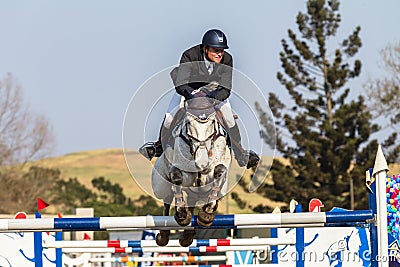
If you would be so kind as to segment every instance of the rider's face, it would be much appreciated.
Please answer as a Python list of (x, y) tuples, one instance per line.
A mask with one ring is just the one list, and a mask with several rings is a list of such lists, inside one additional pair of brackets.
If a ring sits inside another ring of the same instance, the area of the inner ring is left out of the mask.
[(208, 46), (205, 50), (207, 57), (210, 60), (217, 63), (220, 63), (224, 54), (224, 49), (209, 47)]

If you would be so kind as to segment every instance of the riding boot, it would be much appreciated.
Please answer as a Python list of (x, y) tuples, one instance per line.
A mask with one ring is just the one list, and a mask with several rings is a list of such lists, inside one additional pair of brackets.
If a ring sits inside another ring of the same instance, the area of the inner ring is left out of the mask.
[(168, 136), (170, 129), (164, 126), (164, 121), (163, 121), (159, 132), (159, 136), (157, 141), (155, 142), (149, 142), (145, 143), (142, 147), (139, 148), (139, 152), (145, 157), (150, 160), (154, 157), (160, 157), (162, 154), (164, 150), (164, 145), (163, 147), (164, 142), (167, 142), (167, 138), (164, 137)]
[(242, 167), (246, 166), (247, 169), (254, 167), (258, 165), (260, 159), (258, 155), (253, 151), (252, 150), (248, 150), (248, 151), (243, 148), (241, 144), (241, 137), (239, 129), (239, 128), (236, 123), (232, 128), (230, 128), (228, 132), (230, 137), (231, 146), (233, 150), (234, 154), (239, 166)]

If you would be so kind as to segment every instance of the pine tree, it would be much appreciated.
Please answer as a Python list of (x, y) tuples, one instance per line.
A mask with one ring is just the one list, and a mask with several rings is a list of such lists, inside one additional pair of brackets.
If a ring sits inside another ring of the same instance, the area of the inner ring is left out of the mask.
[[(277, 150), (290, 162), (286, 164), (275, 160), (271, 169), (273, 184), (264, 186), (257, 191), (274, 200), (288, 202), (293, 198), (306, 206), (311, 198), (318, 198), (322, 200), (326, 209), (336, 206), (350, 208), (350, 182), (354, 180), (355, 208), (367, 208), (367, 194), (365, 187), (365, 170), (373, 165), (378, 141), (369, 139), (372, 133), (379, 131), (379, 125), (372, 123), (372, 117), (367, 108), (364, 98), (360, 96), (352, 100), (348, 100), (350, 90), (346, 83), (360, 75), (361, 61), (354, 58), (361, 46), (360, 27), (356, 27), (352, 33), (340, 43), (336, 49), (331, 49), (332, 45), (337, 43), (335, 37), (340, 24), (339, 1), (308, 0), (306, 13), (299, 12), (297, 19), (298, 33), (288, 29), (288, 40), (282, 39), (283, 50), (280, 54), (283, 72), (278, 72), (277, 77), (290, 96), (292, 103), (284, 103), (272, 92), (269, 96), (269, 104), (276, 119), (277, 127)], [(395, 134), (384, 143), (389, 148), (397, 138)], [(267, 133), (270, 125), (264, 124)]]

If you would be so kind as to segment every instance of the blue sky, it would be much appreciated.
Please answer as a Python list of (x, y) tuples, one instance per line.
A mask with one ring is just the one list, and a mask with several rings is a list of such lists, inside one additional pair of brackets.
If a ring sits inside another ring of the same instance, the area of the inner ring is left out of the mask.
[[(305, 12), (305, 1), (284, 0), (276, 1), (185, 1), (181, 0), (163, 1), (49, 1), (40, 0), (36, 1), (0, 1), (0, 31), (2, 35), (0, 47), (0, 78), (11, 72), (24, 89), (24, 98), (34, 111), (45, 115), (53, 126), (57, 144), (54, 156), (83, 150), (122, 147), (122, 132), (125, 112), (134, 93), (149, 77), (177, 63), (183, 50), (200, 42), (203, 33), (210, 28), (220, 28), (227, 34), (230, 47), (229, 52), (234, 55), (235, 68), (250, 78), (266, 94), (273, 91), (285, 98), (285, 91), (276, 79), (276, 72), (280, 70), (279, 55), (281, 48), (280, 40), (287, 37), (287, 28), (296, 29), (295, 16), (300, 11)], [(341, 3), (340, 11), (342, 20), (337, 43), (353, 31), (358, 24), (362, 27), (361, 36), (364, 45), (357, 57), (363, 62), (362, 76), (350, 84), (354, 95), (363, 93), (362, 84), (369, 77), (380, 77), (384, 74), (378, 67), (379, 51), (387, 45), (400, 40), (398, 33), (400, 2), (395, 0), (380, 1), (376, 0), (348, 0)], [(132, 146), (138, 147), (143, 141), (143, 126), (139, 126)], [(143, 117), (148, 114), (136, 114)], [(156, 132), (149, 135), (157, 136)]]

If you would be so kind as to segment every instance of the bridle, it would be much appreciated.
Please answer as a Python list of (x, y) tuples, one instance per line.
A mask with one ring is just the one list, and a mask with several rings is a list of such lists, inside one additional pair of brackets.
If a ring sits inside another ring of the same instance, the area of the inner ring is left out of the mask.
[[(192, 158), (194, 158), (196, 153), (198, 149), (202, 148), (206, 148), (209, 156), (210, 158), (212, 155), (212, 150), (214, 146), (214, 142), (221, 136), (226, 137), (224, 131), (220, 131), (218, 122), (215, 118), (213, 119), (214, 129), (213, 133), (204, 140), (199, 140), (191, 135), (189, 138), (184, 134), (183, 133), (183, 128), (187, 129), (190, 122), (187, 121), (184, 126), (181, 127), (179, 135), (178, 135), (189, 147)], [(211, 140), (211, 144), (209, 149), (207, 149), (206, 144), (208, 140)], [(197, 117), (194, 116), (189, 113), (189, 115), (193, 116), (197, 121)]]

